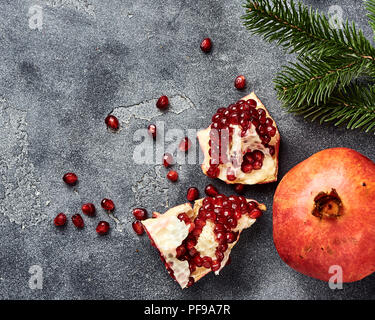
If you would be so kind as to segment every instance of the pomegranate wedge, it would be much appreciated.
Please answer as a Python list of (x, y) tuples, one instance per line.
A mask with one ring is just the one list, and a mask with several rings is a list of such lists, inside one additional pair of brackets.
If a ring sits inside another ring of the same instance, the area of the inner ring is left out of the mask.
[(231, 250), (238, 240), (242, 230), (248, 228), (257, 220), (253, 217), (259, 217), (266, 209), (265, 205), (241, 196), (227, 196), (219, 194), (215, 197), (207, 197), (195, 201), (193, 207), (189, 202), (170, 209), (163, 214), (153, 212), (153, 218), (141, 221), (153, 245), (159, 250), (160, 256), (170, 274), (179, 284), (183, 288), (188, 287), (213, 270), (217, 276), (228, 261)]
[(252, 93), (233, 104), (230, 105), (226, 108), (219, 108), (213, 116), (211, 125), (206, 129), (198, 132), (197, 136), (204, 156), (204, 160), (202, 164), (202, 171), (208, 176), (212, 178), (217, 178), (224, 181), (229, 184), (259, 184), (273, 182), (277, 180), (278, 167), (278, 158), (280, 139), (280, 135), (275, 122), (271, 117), (265, 107), (254, 93)]

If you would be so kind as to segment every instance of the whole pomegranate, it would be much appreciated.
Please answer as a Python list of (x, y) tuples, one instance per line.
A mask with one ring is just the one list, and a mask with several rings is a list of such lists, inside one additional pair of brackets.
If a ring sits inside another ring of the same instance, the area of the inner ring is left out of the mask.
[(280, 136), (276, 124), (264, 106), (254, 93), (251, 94), (234, 103), (225, 108), (219, 108), (213, 116), (211, 125), (206, 129), (198, 132), (197, 136), (204, 156), (204, 160), (202, 164), (202, 169), (203, 173), (212, 178), (218, 178), (229, 184), (257, 184), (277, 181), (278, 165), (278, 156), (280, 140)]
[(359, 280), (369, 275), (375, 271), (375, 163), (354, 150), (345, 148), (333, 148), (319, 152), (297, 165), (286, 174), (278, 186), (274, 196), (273, 211), (273, 234), (275, 246), (281, 258), (292, 268), (306, 275), (326, 281), (332, 277), (334, 272), (330, 271), (331, 266), (338, 266), (342, 268), (343, 282), (351, 282)]
[(215, 197), (207, 197), (195, 201), (193, 207), (189, 202), (170, 209), (163, 214), (153, 212), (153, 218), (141, 221), (153, 245), (159, 250), (160, 256), (172, 278), (176, 280), (182, 288), (189, 287), (205, 275), (212, 271), (217, 275), (229, 260), (229, 255), (233, 247), (238, 241), (240, 233), (245, 229), (250, 227), (262, 213), (266, 209), (265, 205), (259, 203), (253, 200), (249, 200), (241, 196), (226, 196), (218, 193)]

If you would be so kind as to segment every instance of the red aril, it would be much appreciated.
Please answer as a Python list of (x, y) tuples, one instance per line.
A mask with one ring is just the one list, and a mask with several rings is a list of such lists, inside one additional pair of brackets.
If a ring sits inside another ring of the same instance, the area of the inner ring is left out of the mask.
[(104, 210), (110, 211), (114, 211), (115, 207), (114, 202), (110, 199), (105, 198), (101, 201), (101, 205)]
[(105, 124), (106, 122), (107, 128), (108, 128), (112, 130), (118, 130), (119, 128), (119, 123), (118, 118), (112, 115), (108, 115), (105, 119)]
[(84, 222), (80, 214), (77, 214), (73, 215), (71, 219), (72, 219), (73, 224), (78, 228), (80, 229), (84, 227)]
[(196, 201), (194, 200), (198, 199), (199, 195), (199, 190), (197, 188), (193, 187), (192, 187), (188, 189), (187, 194), (187, 200), (190, 201)]
[(206, 195), (211, 196), (213, 197), (218, 195), (219, 193), (216, 187), (211, 184), (210, 184), (205, 187), (205, 191)]
[(76, 184), (78, 180), (78, 178), (76, 174), (72, 172), (67, 172), (69, 173), (64, 174), (63, 179), (63, 181), (67, 184), (72, 186)]
[(134, 231), (135, 231), (137, 235), (142, 235), (144, 233), (144, 229), (142, 223), (140, 221), (136, 221), (132, 223), (132, 227)]
[(162, 110), (166, 109), (169, 105), (169, 100), (167, 96), (164, 95), (160, 97), (157, 101), (156, 105), (158, 109)]
[(187, 137), (186, 137), (182, 139), (179, 145), (180, 152), (181, 151), (185, 152), (188, 151), (190, 149), (192, 144), (189, 138)]
[(65, 214), (64, 213), (60, 213), (54, 218), (54, 222), (55, 226), (59, 226), (57, 227), (64, 226), (66, 224), (67, 220), (67, 218)]
[(212, 47), (212, 42), (210, 38), (206, 38), (204, 39), (203, 39), (200, 45), (201, 50), (206, 53), (210, 52)]
[(137, 220), (145, 220), (147, 217), (147, 210), (142, 208), (134, 208), (132, 212), (134, 216)]
[(167, 168), (172, 165), (174, 161), (173, 156), (169, 153), (165, 153), (163, 156), (163, 164), (165, 168)]
[(88, 216), (94, 216), (95, 214), (96, 209), (95, 208), (94, 204), (90, 203), (85, 203), (87, 204), (83, 204), (81, 208), (83, 213)]
[(246, 80), (244, 76), (242, 75), (240, 75), (235, 78), (234, 84), (236, 88), (236, 89), (241, 90), (245, 88), (246, 84)]
[(153, 139), (156, 139), (157, 129), (155, 125), (154, 124), (150, 124), (148, 127), (148, 131), (149, 135), (153, 137)]
[(175, 171), (172, 170), (167, 173), (167, 177), (170, 181), (175, 182), (178, 180), (178, 173)]
[(96, 228), (96, 232), (100, 235), (104, 235), (108, 234), (110, 227), (109, 223), (105, 221), (100, 221), (97, 226)]

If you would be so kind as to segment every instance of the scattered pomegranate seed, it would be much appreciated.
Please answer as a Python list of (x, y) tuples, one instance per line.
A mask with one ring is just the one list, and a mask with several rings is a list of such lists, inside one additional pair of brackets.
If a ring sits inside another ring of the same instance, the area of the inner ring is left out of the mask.
[(186, 137), (182, 139), (179, 145), (179, 149), (184, 152), (188, 151), (191, 147), (192, 144), (189, 138), (187, 137)]
[(245, 88), (246, 84), (246, 80), (244, 76), (242, 75), (240, 75), (235, 78), (234, 86), (235, 84), (236, 89), (241, 90)]
[(75, 173), (69, 172), (70, 173), (66, 173), (63, 177), (63, 181), (67, 184), (72, 186), (75, 185), (78, 179), (77, 175)]
[(101, 204), (102, 208), (108, 211), (113, 211), (115, 208), (114, 202), (112, 200), (105, 198), (101, 201)]
[(132, 212), (134, 216), (137, 220), (145, 220), (147, 217), (147, 210), (142, 208), (134, 208)]
[(195, 187), (190, 187), (187, 192), (187, 200), (190, 201), (196, 201), (194, 200), (198, 199), (199, 195), (199, 190)]
[(106, 122), (107, 127), (113, 130), (118, 130), (119, 128), (119, 123), (118, 118), (112, 115), (108, 115), (105, 119), (105, 124)]
[(94, 216), (96, 210), (94, 204), (90, 203), (85, 203), (87, 204), (83, 204), (81, 208), (83, 213), (88, 216)]
[(188, 282), (187, 287), (191, 287), (195, 282), (194, 278), (193, 277), (189, 277), (189, 278)]
[(73, 215), (71, 219), (72, 219), (73, 224), (78, 228), (83, 228), (84, 226), (84, 222), (80, 214), (77, 214)]
[(153, 138), (154, 140), (156, 137), (157, 130), (155, 125), (154, 124), (150, 124), (148, 127), (148, 132)]
[(169, 104), (169, 100), (167, 96), (163, 95), (164, 96), (161, 96), (158, 100), (156, 104), (157, 108), (161, 109), (162, 110), (166, 109), (167, 108)]
[(110, 226), (108, 222), (104, 221), (100, 221), (97, 226), (96, 228), (96, 232), (100, 235), (105, 235), (109, 232)]
[(220, 193), (219, 192), (216, 187), (211, 184), (210, 184), (205, 187), (205, 193), (209, 196), (215, 197), (216, 196)]
[(178, 180), (178, 173), (175, 171), (172, 170), (167, 173), (167, 177), (170, 181), (174, 182)]
[(144, 233), (144, 229), (142, 223), (140, 221), (136, 221), (132, 223), (133, 230), (139, 235), (142, 235)]
[(243, 193), (245, 185), (241, 184), (235, 184), (234, 188), (236, 193), (240, 194)]
[(67, 218), (65, 214), (64, 213), (60, 213), (55, 217), (54, 222), (55, 226), (64, 226), (66, 224), (67, 220)]
[(168, 167), (172, 165), (174, 160), (173, 161), (173, 156), (169, 153), (165, 153), (163, 156), (163, 163), (164, 167), (168, 168)]
[(212, 42), (210, 38), (207, 38), (203, 39), (203, 40), (200, 45), (201, 50), (206, 53), (210, 52), (212, 47)]
[(260, 209), (256, 208), (252, 210), (249, 215), (252, 219), (256, 219), (260, 217), (261, 215), (262, 217), (262, 211)]

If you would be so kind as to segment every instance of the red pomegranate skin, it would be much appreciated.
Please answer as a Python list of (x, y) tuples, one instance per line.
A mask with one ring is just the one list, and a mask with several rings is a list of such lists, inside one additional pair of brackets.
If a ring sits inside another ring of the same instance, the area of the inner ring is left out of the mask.
[[(332, 148), (317, 153), (296, 166), (286, 174), (278, 186), (274, 196), (273, 211), (273, 236), (275, 246), (282, 260), (295, 270), (311, 277), (327, 281), (336, 273), (329, 274), (329, 268), (334, 265), (341, 266), (343, 273), (343, 282), (352, 282), (357, 281), (369, 275), (375, 271), (375, 163), (354, 150), (346, 148)], [(339, 217), (317, 217), (312, 214), (314, 206), (314, 199), (319, 192), (329, 192), (334, 188), (342, 201), (342, 205)]]

